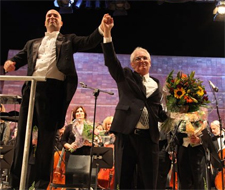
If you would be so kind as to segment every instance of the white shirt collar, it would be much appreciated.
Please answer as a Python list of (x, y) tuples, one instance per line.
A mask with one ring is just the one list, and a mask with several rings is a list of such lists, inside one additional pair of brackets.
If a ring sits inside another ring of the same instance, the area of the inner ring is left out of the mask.
[(48, 37), (56, 38), (58, 36), (59, 32), (60, 31), (54, 31), (50, 33), (49, 32), (45, 32), (45, 36), (50, 36)]
[(148, 81), (150, 77), (148, 72), (147, 74), (143, 76), (146, 82), (147, 81)]

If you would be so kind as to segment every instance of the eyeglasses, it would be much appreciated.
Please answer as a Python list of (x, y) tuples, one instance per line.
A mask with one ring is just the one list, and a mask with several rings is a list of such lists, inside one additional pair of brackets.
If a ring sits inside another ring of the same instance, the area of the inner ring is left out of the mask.
[(144, 61), (149, 60), (149, 58), (145, 56), (140, 56), (135, 58), (134, 57), (134, 61), (141, 61), (143, 58)]

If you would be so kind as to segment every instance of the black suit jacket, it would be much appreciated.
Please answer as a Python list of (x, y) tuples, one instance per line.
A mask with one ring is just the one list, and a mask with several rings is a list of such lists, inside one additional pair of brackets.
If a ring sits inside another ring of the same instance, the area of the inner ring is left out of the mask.
[[(75, 92), (77, 87), (78, 79), (74, 61), (73, 54), (79, 51), (84, 51), (95, 47), (102, 41), (102, 37), (97, 28), (91, 35), (87, 36), (77, 36), (74, 34), (69, 34), (65, 35), (59, 34), (56, 41), (56, 58), (57, 62), (56, 64), (58, 69), (66, 76), (63, 87), (63, 92), (64, 96), (62, 104), (63, 104), (63, 109), (58, 111), (61, 111), (61, 118), (59, 118), (59, 128), (63, 127), (64, 125), (66, 112), (72, 98)], [(28, 64), (27, 76), (32, 76), (34, 71), (38, 54), (38, 50), (41, 44), (42, 38), (37, 38), (39, 39), (34, 39), (27, 42), (25, 46), (18, 54), (14, 56), (11, 60), (16, 62), (16, 70), (25, 65)]]
[(112, 77), (116, 82), (118, 90), (119, 96), (119, 101), (117, 105), (110, 131), (114, 133), (130, 134), (133, 133), (136, 126), (140, 118), (143, 109), (146, 105), (149, 113), (149, 130), (151, 138), (153, 142), (158, 143), (159, 137), (158, 125), (158, 121), (162, 122), (167, 118), (166, 114), (162, 109), (160, 102), (161, 98), (161, 94), (159, 82), (156, 78), (150, 77), (156, 81), (159, 87), (149, 98), (147, 98), (143, 89), (142, 79), (139, 74), (133, 71), (129, 67), (122, 68), (120, 62), (117, 58), (114, 49), (113, 43), (103, 43), (102, 47), (104, 54), (105, 63)]

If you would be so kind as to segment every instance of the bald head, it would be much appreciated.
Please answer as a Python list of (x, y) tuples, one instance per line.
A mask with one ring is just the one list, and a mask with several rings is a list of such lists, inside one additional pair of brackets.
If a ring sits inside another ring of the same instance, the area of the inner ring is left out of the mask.
[(45, 25), (47, 32), (52, 33), (50, 32), (56, 31), (60, 31), (61, 28), (63, 24), (61, 16), (59, 12), (53, 9), (49, 10), (46, 14)]

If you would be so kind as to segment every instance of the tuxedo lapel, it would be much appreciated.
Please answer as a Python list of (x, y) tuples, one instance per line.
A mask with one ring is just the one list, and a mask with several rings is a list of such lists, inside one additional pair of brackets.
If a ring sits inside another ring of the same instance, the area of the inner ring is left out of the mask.
[(146, 89), (142, 82), (142, 77), (136, 72), (133, 73), (134, 77), (134, 78), (136, 82), (135, 86), (137, 86), (138, 90), (142, 92), (142, 94), (144, 97), (145, 99), (146, 97)]
[(149, 97), (158, 96), (159, 92), (160, 92), (158, 87)]
[(38, 54), (38, 50), (41, 44), (42, 39), (38, 39), (40, 40), (35, 41), (33, 45), (33, 59), (32, 60), (35, 65), (36, 61)]
[(213, 143), (217, 151), (219, 150), (219, 145), (217, 139), (213, 141)]
[(60, 33), (57, 38), (56, 43), (56, 60), (57, 58), (56, 62), (58, 62), (58, 60), (59, 56), (58, 56), (60, 53), (61, 48), (62, 44), (64, 38), (62, 34)]

